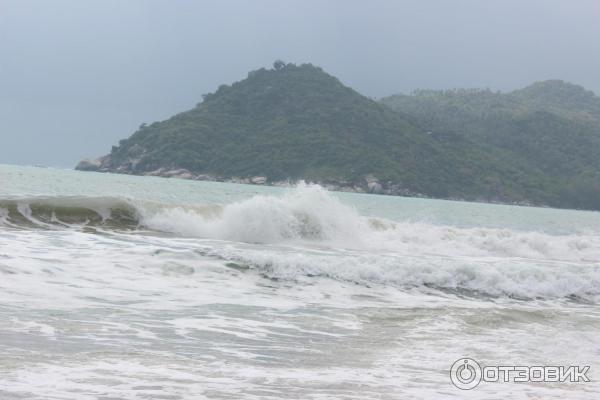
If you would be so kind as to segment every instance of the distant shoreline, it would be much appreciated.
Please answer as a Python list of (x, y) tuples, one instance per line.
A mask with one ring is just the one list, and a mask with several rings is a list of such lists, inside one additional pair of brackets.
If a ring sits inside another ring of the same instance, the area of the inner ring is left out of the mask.
[(552, 207), (548, 205), (529, 202), (509, 202), (491, 199), (444, 197), (434, 197), (404, 189), (397, 191), (386, 189), (385, 184), (379, 183), (378, 179), (371, 176), (365, 178), (365, 184), (350, 184), (333, 180), (317, 181), (302, 178), (294, 180), (290, 179), (275, 181), (269, 181), (265, 176), (255, 176), (246, 178), (234, 177), (225, 177), (208, 174), (195, 174), (185, 169), (161, 169), (153, 171), (143, 172), (121, 171), (110, 169), (100, 170), (76, 168), (72, 170), (87, 172), (93, 172), (137, 176), (144, 176), (195, 181), (216, 182), (287, 188), (294, 187), (299, 181), (304, 181), (310, 184), (316, 184), (329, 191), (345, 193), (367, 194), (425, 199), (488, 204), (540, 208), (546, 208), (567, 209), (579, 211), (596, 211), (592, 210)]

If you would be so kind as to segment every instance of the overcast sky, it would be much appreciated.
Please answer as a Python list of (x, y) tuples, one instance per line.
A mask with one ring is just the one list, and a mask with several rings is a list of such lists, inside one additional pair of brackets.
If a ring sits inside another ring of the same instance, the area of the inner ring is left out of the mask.
[(415, 0), (411, 1), (255, 0), (238, 1), (144, 0), (0, 0), (0, 163), (33, 164), (72, 167), (82, 158), (107, 154), (113, 144), (130, 135), (143, 122), (154, 122), (194, 106), (204, 93), (212, 92), (221, 84), (243, 79), (249, 70), (271, 65), (275, 59), (316, 64), (365, 95), (376, 97), (423, 88), (485, 87), (505, 91), (522, 87), (534, 81), (553, 78), (564, 79), (600, 93), (600, 0)]

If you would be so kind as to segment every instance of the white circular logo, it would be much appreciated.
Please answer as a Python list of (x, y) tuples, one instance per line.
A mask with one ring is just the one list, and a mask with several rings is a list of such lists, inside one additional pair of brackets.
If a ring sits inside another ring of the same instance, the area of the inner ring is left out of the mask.
[(469, 390), (474, 388), (481, 382), (482, 376), (482, 370), (479, 364), (475, 360), (468, 358), (462, 358), (456, 361), (455, 361), (450, 370), (450, 378), (453, 384), (458, 388), (462, 390)]

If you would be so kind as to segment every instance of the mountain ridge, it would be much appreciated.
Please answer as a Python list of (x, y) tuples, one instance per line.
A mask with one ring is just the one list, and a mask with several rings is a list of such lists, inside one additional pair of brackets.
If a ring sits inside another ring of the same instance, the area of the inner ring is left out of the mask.
[[(544, 121), (551, 121), (551, 129), (565, 129), (580, 142), (595, 149), (596, 141), (590, 139), (586, 129), (595, 124), (596, 96), (575, 85), (565, 92), (563, 83), (550, 82), (506, 94), (482, 90), (444, 91), (419, 91), (412, 95), (391, 96), (378, 101), (367, 98), (312, 64), (295, 65), (276, 62), (271, 70), (263, 68), (249, 73), (247, 78), (229, 85), (221, 85), (214, 93), (206, 94), (197, 106), (163, 121), (141, 126), (132, 136), (119, 142), (108, 155), (97, 160), (81, 162), (76, 169), (147, 175), (152, 175), (249, 183), (274, 184), (302, 179), (321, 183), (333, 189), (365, 192), (529, 204), (591, 208), (600, 206), (586, 203), (578, 204), (567, 198), (570, 177), (581, 173), (582, 165), (596, 167), (596, 162), (582, 152), (582, 162), (565, 163), (571, 172), (554, 179), (552, 169), (540, 158), (539, 165), (528, 161), (523, 152), (537, 150), (526, 140), (520, 153), (517, 149), (522, 131), (535, 136), (542, 145), (554, 146), (553, 142), (544, 144)], [(542, 97), (539, 92), (548, 95), (548, 84), (560, 97), (563, 92), (572, 93), (571, 106), (561, 108), (553, 96)], [(502, 134), (502, 138), (489, 134), (489, 125)], [(587, 108), (576, 109), (578, 103), (585, 103)], [(568, 148), (578, 150), (577, 144)], [(529, 107), (523, 113), (523, 104)]]

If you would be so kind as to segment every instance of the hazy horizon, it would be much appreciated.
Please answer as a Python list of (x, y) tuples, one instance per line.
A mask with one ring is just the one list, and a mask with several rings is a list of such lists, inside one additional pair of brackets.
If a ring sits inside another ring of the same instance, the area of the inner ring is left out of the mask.
[(366, 96), (379, 97), (417, 89), (488, 88), (507, 92), (545, 79), (562, 79), (600, 94), (600, 52), (596, 51), (600, 28), (596, 22), (600, 12), (600, 3), (593, 1), (486, 1), (401, 1), (397, 2), (317, 1), (262, 2), (226, 1), (215, 2), (163, 1), (6, 1), (0, 1), (0, 48), (5, 56), (0, 62), (0, 163), (27, 164), (73, 167), (79, 159), (106, 154), (112, 145), (132, 134), (141, 123), (162, 120), (194, 106), (204, 93), (213, 92), (218, 86), (243, 79), (250, 70), (270, 66), (275, 59), (297, 63), (312, 62)]

